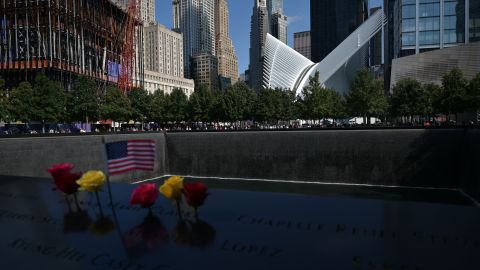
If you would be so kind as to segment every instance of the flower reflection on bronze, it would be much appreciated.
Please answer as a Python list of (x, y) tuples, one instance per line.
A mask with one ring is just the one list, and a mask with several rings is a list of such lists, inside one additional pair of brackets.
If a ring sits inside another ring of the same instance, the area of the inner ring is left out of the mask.
[(141, 256), (162, 246), (169, 243), (169, 238), (168, 232), (162, 223), (159, 218), (153, 215), (149, 214), (142, 223), (129, 230), (124, 236), (124, 240), (128, 253), (132, 256), (136, 257)]
[(193, 222), (185, 220), (180, 219), (175, 227), (175, 243), (179, 245), (186, 245), (194, 247), (205, 248), (213, 244), (215, 239), (216, 232), (214, 228), (209, 224), (203, 221), (198, 219)]
[(91, 223), (91, 219), (87, 211), (83, 211), (73, 212), (70, 211), (64, 215), (63, 224), (63, 229), (65, 233), (71, 233), (78, 232), (87, 231)]
[(112, 221), (110, 217), (101, 215), (94, 223), (92, 223), (89, 227), (89, 231), (93, 233), (94, 235), (99, 236), (104, 236), (116, 229), (116, 224)]

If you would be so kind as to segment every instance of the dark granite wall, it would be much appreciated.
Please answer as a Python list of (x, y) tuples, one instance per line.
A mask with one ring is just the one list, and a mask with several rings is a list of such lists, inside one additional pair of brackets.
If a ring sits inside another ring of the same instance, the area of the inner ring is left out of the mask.
[(255, 132), (203, 133), (167, 133), (167, 151), (170, 173), (186, 175), (291, 180), (370, 184), (452, 188), (460, 186), (460, 180), (469, 178), (466, 166), (468, 159), (465, 153), (469, 147), (466, 144), (464, 129), (446, 129), (444, 130), (367, 130), (319, 131)]
[(157, 163), (154, 172), (149, 172), (137, 171), (112, 177), (112, 181), (121, 181), (130, 182), (154, 177), (165, 174), (165, 138), (163, 134), (126, 134), (124, 135), (94, 136), (45, 137), (31, 138), (0, 138), (0, 175), (9, 175), (39, 177), (49, 177), (49, 173), (45, 170), (53, 164), (65, 162), (73, 163), (75, 166), (74, 171), (84, 171), (93, 169), (106, 171), (105, 154), (103, 141), (108, 142), (118, 141), (130, 139), (155, 139), (158, 153), (157, 158)]
[(158, 157), (155, 172), (134, 172), (112, 178), (113, 181), (131, 182), (168, 174), (233, 178), (246, 178), (368, 184), (454, 188), (462, 188), (473, 197), (480, 201), (480, 129), (433, 129), (431, 130), (348, 130), (238, 132), (144, 134), (31, 138), (0, 138), (0, 175), (11, 175), (41, 177), (49, 176), (45, 169), (54, 163), (65, 162), (75, 163), (77, 169), (83, 171), (90, 169), (104, 169), (105, 165), (102, 138), (108, 142), (128, 139), (153, 138), (157, 141)]

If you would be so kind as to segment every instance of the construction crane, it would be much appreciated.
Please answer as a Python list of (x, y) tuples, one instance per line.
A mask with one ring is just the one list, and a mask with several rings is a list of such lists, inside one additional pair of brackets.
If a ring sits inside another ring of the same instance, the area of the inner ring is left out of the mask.
[(135, 45), (137, 37), (135, 33), (135, 29), (138, 25), (139, 20), (139, 8), (142, 0), (129, 0), (127, 8), (127, 16), (125, 16), (123, 28), (124, 30), (122, 34), (123, 35), (122, 42), (121, 65), (122, 65), (119, 76), (118, 85), (120, 90), (126, 95), (132, 88), (133, 84), (133, 75), (136, 56), (135, 49)]

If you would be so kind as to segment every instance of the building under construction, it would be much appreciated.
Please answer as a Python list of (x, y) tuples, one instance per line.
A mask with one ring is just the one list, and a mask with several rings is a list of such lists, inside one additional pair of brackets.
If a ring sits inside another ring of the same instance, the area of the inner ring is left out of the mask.
[[(135, 9), (122, 9), (111, 0), (0, 0), (0, 74), (5, 80), (8, 87), (13, 87), (26, 80), (31, 81), (40, 70), (44, 70), (51, 79), (63, 82), (68, 90), (79, 75), (85, 75), (93, 78), (98, 82), (108, 82), (118, 84), (121, 89), (143, 85), (132, 85), (134, 76), (138, 78), (143, 78), (143, 57), (134, 57), (143, 54), (143, 31)], [(133, 4), (139, 0), (131, 0)]]

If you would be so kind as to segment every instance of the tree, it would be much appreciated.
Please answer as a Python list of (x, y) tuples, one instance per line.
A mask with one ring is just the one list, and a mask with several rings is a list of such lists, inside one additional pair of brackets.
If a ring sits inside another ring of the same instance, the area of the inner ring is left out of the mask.
[(291, 90), (280, 90), (282, 109), (279, 116), (279, 119), (284, 120), (291, 120), (296, 119), (300, 116), (299, 115), (296, 104), (296, 95), (295, 91)]
[(128, 121), (131, 114), (131, 107), (129, 99), (115, 86), (107, 86), (105, 96), (103, 101), (100, 107), (101, 116), (105, 119), (109, 119), (120, 122), (123, 121)]
[(442, 81), (442, 87), (439, 102), (440, 108), (443, 113), (447, 114), (447, 118), (452, 114), (456, 114), (462, 112), (466, 110), (468, 101), (467, 98), (467, 81), (464, 77), (462, 71), (457, 68), (454, 68), (448, 73), (443, 76)]
[(194, 92), (190, 97), (188, 104), (188, 114), (190, 119), (196, 122), (207, 122), (212, 120), (212, 110), (214, 101), (214, 97), (211, 90), (205, 85), (201, 85), (196, 88)]
[(303, 97), (301, 101), (303, 104), (303, 117), (307, 119), (315, 119), (334, 118), (342, 116), (344, 111), (343, 107), (343, 99), (335, 90), (326, 88), (322, 86), (319, 80), (319, 74), (317, 71), (310, 79), (308, 86), (304, 88), (302, 93)]
[(256, 95), (254, 91), (250, 88), (243, 82), (239, 82), (231, 86), (226, 89), (222, 99), (221, 107), (224, 113), (225, 120), (232, 122), (245, 120), (253, 118)]
[(166, 97), (166, 118), (168, 121), (179, 122), (187, 120), (187, 114), (188, 98), (185, 94), (182, 89), (176, 88)]
[(274, 89), (269, 88), (265, 88), (260, 90), (257, 95), (254, 112), (257, 121), (269, 121), (279, 120), (281, 117), (282, 105), (283, 107), (282, 101), (282, 97), (280, 92), (281, 90), (278, 91)]
[(213, 91), (212, 94), (212, 108), (210, 112), (210, 117), (212, 121), (217, 122), (221, 121), (226, 119), (226, 115), (224, 110), (223, 108), (224, 92), (218, 91)]
[(352, 116), (362, 116), (364, 119), (364, 123), (369, 122), (371, 117), (375, 116), (379, 117), (385, 115), (388, 105), (387, 99), (384, 94), (382, 83), (380, 81), (376, 81), (367, 69), (361, 69), (356, 75), (352, 83), (350, 91), (345, 95), (346, 105)]
[(68, 94), (67, 103), (67, 111), (70, 119), (74, 121), (81, 121), (85, 120), (86, 124), (90, 121), (99, 119), (100, 101), (100, 96), (97, 90), (96, 86), (95, 81), (85, 76), (80, 76), (77, 80), (74, 86), (72, 91)]
[(430, 98), (431, 106), (431, 111), (432, 115), (434, 114), (438, 114), (442, 113), (441, 102), (442, 104), (442, 99), (441, 95), (442, 93), (442, 89), (441, 87), (433, 83), (423, 84), (423, 88), (426, 93)]
[(31, 120), (41, 121), (44, 125), (47, 122), (57, 122), (65, 118), (65, 112), (66, 96), (63, 87), (60, 82), (52, 81), (48, 79), (44, 72), (39, 72), (35, 78), (35, 83), (33, 89), (33, 105), (34, 115)]
[(153, 101), (152, 97), (145, 89), (141, 88), (135, 88), (127, 94), (130, 101), (131, 107), (132, 116), (131, 114), (132, 119), (139, 121), (143, 123), (146, 120), (150, 120), (152, 117), (152, 101)]
[(331, 116), (334, 120), (340, 118), (345, 118), (346, 114), (345, 101), (342, 95), (341, 95), (337, 92), (333, 90), (331, 90), (331, 96), (332, 114)]
[(393, 94), (390, 100), (391, 106), (391, 112), (393, 116), (401, 117), (406, 116), (412, 121), (414, 116), (427, 116), (431, 115), (433, 111), (432, 106), (431, 94), (421, 85), (421, 83), (413, 79), (403, 79), (396, 84), (393, 89)]
[(166, 115), (167, 97), (162, 90), (158, 90), (153, 93), (152, 98), (152, 104), (151, 119), (155, 122), (160, 123), (166, 121)]
[(5, 120), (3, 121), (7, 121), (9, 119), (8, 96), (4, 87), (5, 83), (5, 82), (0, 75), (0, 121)]
[(477, 112), (480, 108), (480, 73), (478, 73), (469, 83), (467, 93), (469, 102), (468, 106), (470, 110), (471, 109)]
[(19, 120), (25, 122), (29, 122), (34, 118), (35, 114), (34, 103), (35, 103), (34, 98), (34, 92), (32, 87), (29, 82), (21, 82), (18, 87), (12, 90), (9, 100), (10, 99), (12, 119)]

